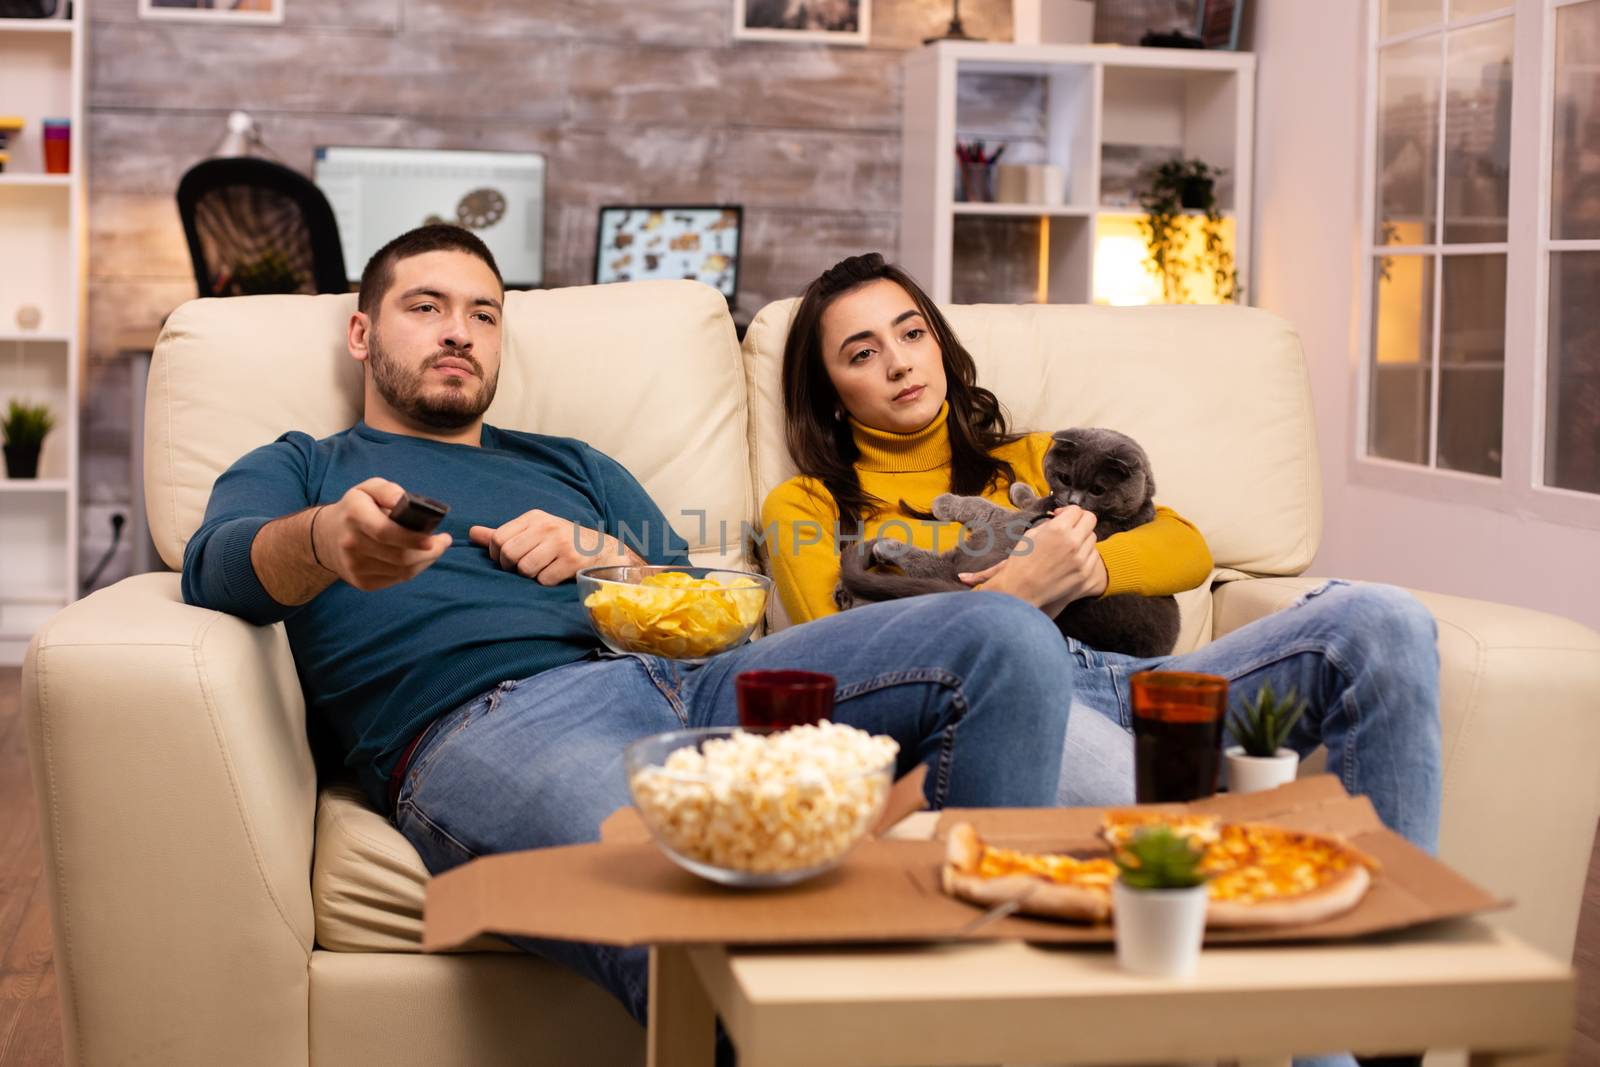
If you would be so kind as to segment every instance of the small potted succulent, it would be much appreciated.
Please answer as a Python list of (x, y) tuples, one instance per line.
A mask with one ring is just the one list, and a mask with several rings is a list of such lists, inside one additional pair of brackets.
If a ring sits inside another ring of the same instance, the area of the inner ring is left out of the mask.
[(1270, 683), (1263, 684), (1253, 697), (1242, 701), (1230, 717), (1229, 728), (1237, 744), (1225, 750), (1229, 792), (1239, 794), (1256, 792), (1274, 788), (1295, 780), (1300, 755), (1284, 745), (1291, 731), (1307, 709), (1307, 702), (1292, 688), (1283, 696), (1276, 695)]
[(37, 478), (38, 463), (43, 440), (54, 426), (55, 420), (47, 406), (33, 405), (12, 398), (8, 404), (5, 416), (0, 425), (7, 477), (19, 479)]
[(1139, 974), (1178, 978), (1192, 976), (1196, 969), (1204, 934), (1208, 897), (1205, 874), (1200, 867), (1204, 849), (1162, 825), (1141, 830), (1113, 856), (1120, 872), (1113, 889), (1113, 910), (1117, 958), (1123, 969)]

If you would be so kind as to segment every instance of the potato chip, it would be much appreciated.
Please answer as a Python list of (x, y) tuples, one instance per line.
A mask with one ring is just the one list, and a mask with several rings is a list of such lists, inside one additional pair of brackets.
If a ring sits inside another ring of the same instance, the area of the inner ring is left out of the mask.
[(765, 588), (752, 578), (741, 576), (724, 581), (716, 578), (696, 578), (680, 570), (649, 574), (635, 584), (609, 583), (588, 594), (584, 602), (595, 628), (609, 644), (623, 649), (675, 658), (700, 658), (718, 653), (742, 641), (759, 620), (765, 601)]

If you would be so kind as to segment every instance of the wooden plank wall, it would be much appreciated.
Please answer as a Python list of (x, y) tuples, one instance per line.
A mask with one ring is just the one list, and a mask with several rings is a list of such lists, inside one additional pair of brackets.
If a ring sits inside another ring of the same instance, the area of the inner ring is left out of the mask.
[[(291, 166), (308, 169), (315, 144), (532, 149), (549, 157), (546, 259), (549, 285), (582, 284), (591, 275), (596, 208), (605, 202), (728, 201), (747, 206), (740, 308), (747, 316), (771, 300), (790, 295), (837, 258), (868, 250), (897, 252), (902, 52), (945, 28), (950, 0), (875, 0), (872, 43), (866, 48), (732, 41), (730, 0), (288, 0), (282, 26), (236, 26), (139, 20), (136, 0), (92, 0), (90, 34), (90, 284), (85, 407), (83, 564), (86, 575), (109, 543), (109, 515), (128, 506), (129, 373), (114, 348), (120, 328), (156, 321), (195, 292), (173, 194), (180, 176), (216, 144), (230, 109), (253, 114), (270, 149)], [(1101, 0), (1096, 39), (1132, 44), (1145, 26), (1174, 24), (1192, 16), (1192, 0)], [(961, 11), (969, 32), (995, 41), (1011, 38), (1010, 0), (966, 0)], [(127, 545), (98, 585), (126, 574)]]

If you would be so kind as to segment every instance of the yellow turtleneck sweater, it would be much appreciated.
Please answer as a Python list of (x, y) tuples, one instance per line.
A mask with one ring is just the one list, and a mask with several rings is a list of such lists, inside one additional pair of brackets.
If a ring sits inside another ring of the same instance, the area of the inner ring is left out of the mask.
[[(851, 419), (854, 439), (860, 453), (856, 467), (864, 491), (889, 505), (863, 522), (865, 537), (892, 536), (929, 550), (946, 551), (956, 546), (960, 525), (919, 520), (899, 509), (900, 500), (925, 513), (936, 495), (950, 491), (951, 461), (946, 405), (926, 428), (906, 435), (874, 429)], [(839, 516), (833, 497), (817, 479), (799, 475), (774, 489), (763, 503), (762, 520), (774, 579), (789, 620), (797, 624), (837, 612), (832, 597), (838, 578), (839, 563), (834, 536)], [(1212, 559), (1201, 533), (1172, 510), (1158, 507), (1155, 520), (1136, 529), (1101, 540), (1097, 547), (1109, 575), (1105, 596), (1132, 593), (1150, 596), (1168, 595), (1201, 585), (1211, 574)], [(1018, 478), (1042, 493), (1047, 490), (1041, 462), (1052, 441), (1048, 433), (1032, 433), (994, 452), (1013, 466)], [(1008, 508), (1008, 485), (995, 485), (983, 496)]]

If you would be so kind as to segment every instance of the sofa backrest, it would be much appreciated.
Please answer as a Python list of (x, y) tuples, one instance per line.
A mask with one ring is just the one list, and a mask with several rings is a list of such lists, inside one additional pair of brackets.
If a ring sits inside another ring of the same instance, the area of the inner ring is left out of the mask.
[[(746, 387), (735, 332), (724, 298), (708, 285), (668, 280), (506, 294), (502, 366), (497, 395), (485, 418), (501, 427), (583, 439), (632, 470), (691, 548), (695, 563), (732, 566), (743, 559), (738, 537), (718, 545), (719, 522), (734, 530), (755, 511), (748, 460)], [(199, 526), (215, 479), (240, 456), (294, 428), (320, 438), (351, 426), (361, 414), (362, 369), (348, 354), (345, 335), (356, 297), (295, 295), (194, 300), (170, 315), (154, 353), (147, 406), (145, 480), (153, 542), (169, 566), (180, 567), (184, 546)]]
[[(1292, 575), (1304, 571), (1317, 551), (1321, 521), (1320, 477), (1307, 373), (1299, 338), (1286, 322), (1266, 312), (1243, 307), (1183, 306), (1141, 307), (976, 305), (945, 308), (952, 326), (977, 363), (979, 384), (998, 394), (1017, 430), (1054, 430), (1074, 426), (1106, 426), (1128, 433), (1147, 448), (1158, 488), (1157, 500), (1190, 519), (1204, 532), (1218, 567), (1262, 575)], [(785, 444), (781, 388), (782, 352), (795, 299), (768, 304), (751, 324), (743, 346), (752, 388), (752, 443), (757, 500), (796, 473)]]

